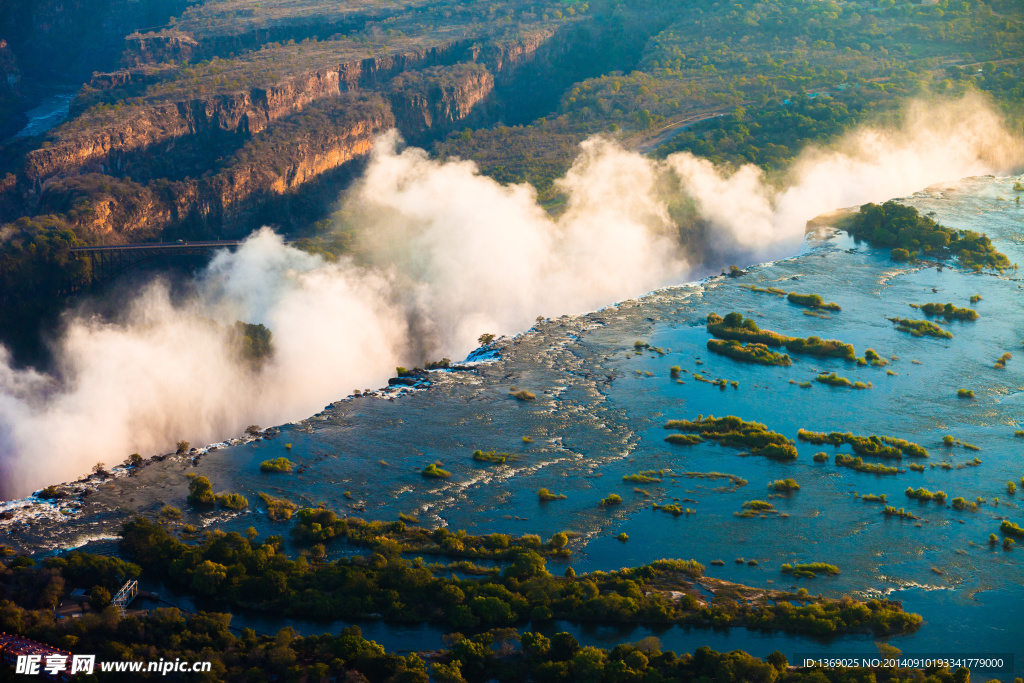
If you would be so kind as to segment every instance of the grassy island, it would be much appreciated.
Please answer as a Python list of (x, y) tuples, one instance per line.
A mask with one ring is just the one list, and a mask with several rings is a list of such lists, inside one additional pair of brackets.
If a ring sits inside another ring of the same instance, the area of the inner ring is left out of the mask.
[(292, 471), (293, 463), (285, 457), (277, 457), (279, 458), (263, 461), (260, 465), (260, 471), (267, 473), (288, 473)]
[(742, 504), (742, 511), (732, 513), (737, 517), (743, 518), (762, 517), (779, 514), (774, 505), (766, 501), (757, 500), (747, 501)]
[(472, 460), (480, 462), (502, 464), (510, 460), (514, 460), (518, 457), (514, 454), (508, 453), (500, 453), (493, 450), (486, 452), (479, 450), (475, 450), (472, 455)]
[(1000, 526), (1000, 530), (1004, 535), (1020, 538), (1024, 538), (1024, 529), (1017, 524), (1008, 520), (1003, 520)]
[(917, 520), (921, 518), (902, 508), (897, 509), (893, 506), (886, 505), (881, 514), (887, 517), (895, 517), (903, 519)]
[(760, 287), (756, 285), (739, 285), (743, 288), (755, 292), (773, 294), (780, 297), (785, 297), (787, 294), (786, 290), (774, 287)]
[(699, 417), (697, 421), (679, 420), (670, 420), (665, 425), (665, 429), (673, 429), (685, 432), (694, 432), (706, 439), (715, 441), (722, 445), (738, 448), (749, 448), (750, 455), (758, 455), (777, 460), (792, 460), (797, 458), (797, 452), (793, 442), (782, 435), (768, 430), (765, 425), (754, 422), (745, 422), (740, 417), (731, 416), (716, 418), (709, 416)]
[(815, 336), (806, 338), (792, 337), (761, 329), (754, 320), (743, 317), (742, 313), (732, 312), (723, 318), (714, 313), (708, 314), (706, 327), (708, 332), (719, 339), (758, 344), (774, 348), (785, 347), (789, 352), (826, 357), (837, 357), (852, 360), (857, 356), (852, 345), (836, 340), (823, 340)]
[(622, 502), (622, 497), (616, 494), (611, 494), (603, 499), (599, 501), (599, 506), (604, 507), (610, 507), (620, 505)]
[(886, 502), (887, 498), (886, 494), (865, 494), (867, 495), (861, 496), (861, 500), (865, 502)]
[(798, 434), (799, 441), (819, 445), (831, 445), (837, 448), (845, 444), (849, 445), (857, 455), (879, 457), (890, 459), (899, 459), (905, 456), (927, 458), (929, 454), (926, 449), (915, 443), (895, 437), (871, 435), (867, 437), (856, 436), (849, 432), (844, 433), (836, 432), (824, 433), (799, 429)]
[(776, 480), (769, 484), (769, 488), (781, 492), (789, 492), (799, 490), (801, 487), (796, 481), (790, 478), (786, 478), (788, 479)]
[(928, 317), (941, 316), (948, 321), (958, 320), (961, 321), (974, 321), (980, 316), (975, 310), (968, 308), (964, 308), (958, 307), (951, 303), (942, 304), (940, 303), (927, 303), (918, 307)]
[(766, 345), (759, 343), (749, 343), (745, 346), (735, 340), (726, 340), (710, 339), (707, 343), (708, 351), (742, 361), (772, 366), (792, 366), (792, 361), (787, 354), (781, 354), (773, 351)]
[(650, 483), (661, 483), (664, 475), (664, 471), (645, 471), (635, 474), (626, 475), (622, 478), (624, 482), (633, 483), (639, 483), (643, 484)]
[(523, 389), (515, 392), (510, 392), (510, 396), (520, 401), (531, 401), (537, 399), (536, 394), (528, 390)]
[(910, 498), (925, 502), (933, 500), (941, 505), (945, 504), (948, 495), (942, 491), (932, 492), (922, 487), (915, 489), (908, 487), (905, 491), (905, 495)]
[(949, 339), (953, 338), (953, 334), (944, 330), (933, 323), (923, 320), (916, 320), (894, 317), (895, 318), (887, 318), (896, 325), (897, 331), (908, 333), (915, 337), (929, 336), (936, 338)]
[(859, 213), (854, 215), (843, 227), (858, 241), (863, 240), (877, 248), (891, 249), (891, 257), (898, 261), (916, 259), (919, 254), (930, 258), (943, 259), (955, 256), (963, 267), (978, 270), (989, 268), (1000, 270), (1011, 267), (1009, 259), (993, 247), (988, 237), (973, 231), (959, 231), (944, 227), (927, 216), (921, 216), (915, 208), (906, 206), (890, 200), (881, 205), (870, 203), (861, 206)]
[(978, 509), (978, 505), (976, 502), (968, 501), (962, 497), (957, 497), (951, 500), (951, 508), (957, 511), (969, 511), (976, 512)]
[(840, 574), (840, 570), (837, 566), (825, 563), (817, 562), (812, 563), (786, 564), (781, 565), (781, 572), (785, 574), (790, 574), (797, 578), (816, 578), (819, 574), (834, 575)]
[(707, 331), (717, 338), (742, 342), (753, 342), (776, 348), (783, 346), (789, 337), (767, 330), (762, 330), (753, 319), (745, 319), (741, 313), (731, 312), (723, 318), (714, 313), (708, 314), (706, 326)]
[(821, 374), (816, 377), (815, 381), (831, 386), (844, 387), (853, 387), (854, 384), (848, 378), (839, 376), (834, 371), (829, 374)]
[(272, 521), (288, 521), (292, 516), (298, 506), (294, 503), (285, 499), (276, 498), (262, 492), (258, 494), (261, 501), (266, 508), (268, 518)]
[(421, 472), (422, 476), (427, 478), (444, 479), (450, 478), (451, 473), (441, 468), (435, 463), (431, 463), (424, 468)]
[(665, 441), (673, 444), (682, 445), (695, 445), (703, 441), (700, 436), (689, 434), (673, 434), (665, 437)]
[(820, 295), (814, 294), (799, 294), (795, 292), (790, 292), (787, 297), (788, 301), (797, 305), (803, 306), (808, 308), (832, 311), (841, 311), (841, 307), (837, 304), (833, 302), (826, 303)]
[(654, 502), (652, 509), (661, 511), (666, 513), (671, 514), (675, 517), (686, 515), (696, 514), (696, 510), (689, 508), (683, 508), (676, 504), (661, 505)]
[(884, 475), (894, 475), (900, 472), (899, 468), (884, 465), (879, 463), (865, 463), (860, 456), (855, 457), (840, 453), (835, 455), (834, 461), (836, 466), (849, 468), (860, 472)]
[(556, 494), (551, 492), (546, 488), (540, 488), (537, 493), (538, 499), (542, 502), (548, 502), (558, 500), (563, 500), (568, 497), (564, 494)]

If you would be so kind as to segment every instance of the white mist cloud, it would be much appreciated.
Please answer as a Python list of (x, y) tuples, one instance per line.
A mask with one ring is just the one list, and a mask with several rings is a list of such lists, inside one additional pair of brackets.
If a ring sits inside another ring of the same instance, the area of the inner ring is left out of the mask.
[(1024, 164), (1024, 144), (1006, 130), (999, 115), (979, 96), (969, 96), (943, 105), (916, 103), (907, 110), (903, 126), (896, 130), (858, 129), (839, 143), (835, 150), (807, 149), (798, 160), (781, 190), (775, 190), (766, 185), (760, 168), (746, 164), (731, 174), (718, 171), (708, 161), (686, 153), (671, 155), (665, 162), (676, 173), (714, 228), (713, 241), (720, 249), (741, 248), (762, 258), (773, 258), (790, 253), (803, 238), (806, 222), (816, 216), (842, 208), (904, 196), (936, 183), (953, 181), (970, 176), (1010, 173)]
[[(529, 185), (503, 186), (479, 174), (472, 162), (438, 162), (419, 149), (398, 150), (395, 134), (381, 138), (364, 176), (345, 197), (345, 213), (361, 239), (354, 259), (331, 264), (290, 247), (266, 228), (256, 233), (234, 253), (221, 253), (196, 279), (193, 295), (183, 302), (173, 301), (166, 283), (154, 282), (113, 322), (72, 315), (55, 350), (60, 369), (56, 377), (11, 368), (8, 352), (0, 347), (0, 496), (20, 495), (48, 483), (80, 475), (96, 462), (118, 463), (129, 454), (167, 452), (179, 438), (203, 445), (239, 433), (247, 424), (275, 424), (306, 416), (356, 388), (381, 386), (399, 364), (468, 353), (481, 333), (509, 334), (526, 329), (536, 317), (584, 311), (692, 277), (667, 210), (666, 188), (683, 186), (710, 227), (709, 241), (718, 253), (746, 253), (762, 259), (792, 253), (802, 241), (806, 220), (836, 208), (903, 195), (931, 184), (977, 174), (1005, 172), (1022, 162), (1021, 148), (988, 109), (970, 100), (910, 112), (904, 131), (859, 131), (835, 151), (807, 150), (781, 191), (766, 185), (760, 171), (749, 165), (727, 174), (685, 153), (657, 163), (598, 139), (588, 140), (560, 186), (567, 195), (567, 209), (554, 219), (539, 206)], [(275, 355), (258, 371), (238, 360), (228, 331), (236, 320), (265, 324), (273, 331)]]

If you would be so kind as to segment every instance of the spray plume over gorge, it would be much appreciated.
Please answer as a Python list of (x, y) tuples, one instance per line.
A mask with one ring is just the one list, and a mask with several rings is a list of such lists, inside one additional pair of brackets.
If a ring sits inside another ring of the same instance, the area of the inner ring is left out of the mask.
[[(481, 333), (513, 334), (527, 328), (536, 317), (584, 311), (717, 270), (720, 266), (786, 257), (800, 248), (807, 219), (837, 208), (901, 196), (935, 183), (980, 174), (1010, 172), (1024, 160), (1021, 143), (1004, 131), (996, 114), (971, 97), (941, 107), (911, 107), (900, 131), (858, 130), (831, 151), (807, 149), (781, 188), (769, 185), (755, 166), (723, 174), (706, 161), (683, 152), (658, 163), (597, 138), (586, 141), (575, 164), (559, 185), (567, 197), (566, 211), (554, 219), (539, 206), (529, 185), (505, 186), (478, 174), (472, 162), (438, 162), (416, 147), (400, 150), (395, 133), (380, 138), (366, 173), (345, 198), (343, 216), (358, 238), (353, 255), (333, 264), (290, 247), (266, 228), (256, 233), (237, 252), (220, 254), (196, 279), (188, 297), (172, 297), (167, 283), (153, 282), (131, 302), (118, 320), (106, 321), (70, 312), (55, 351), (59, 367), (56, 377), (14, 368), (5, 356), (0, 375), (0, 495), (19, 496), (46, 483), (78, 476), (98, 461), (117, 462), (133, 452), (165, 452), (178, 439), (207, 444), (240, 432), (248, 423), (271, 424), (304, 417), (356, 387), (381, 386), (399, 364), (468, 353)], [(265, 324), (274, 334), (274, 355), (258, 370), (239, 359), (229, 329), (236, 320)], [(688, 197), (707, 232), (699, 249), (682, 243), (668, 207), (682, 196)]]

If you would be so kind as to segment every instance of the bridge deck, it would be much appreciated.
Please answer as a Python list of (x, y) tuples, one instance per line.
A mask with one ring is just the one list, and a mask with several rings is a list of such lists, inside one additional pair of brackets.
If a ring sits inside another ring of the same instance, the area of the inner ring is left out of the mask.
[(77, 253), (92, 253), (134, 251), (177, 250), (200, 249), (231, 248), (241, 245), (243, 241), (216, 240), (218, 241), (191, 241), (142, 243), (115, 245), (72, 247), (69, 251)]

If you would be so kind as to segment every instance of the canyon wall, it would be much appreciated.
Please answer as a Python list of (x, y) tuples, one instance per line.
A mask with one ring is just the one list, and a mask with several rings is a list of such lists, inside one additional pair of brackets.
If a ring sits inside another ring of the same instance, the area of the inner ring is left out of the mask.
[[(269, 86), (174, 102), (129, 106), (86, 115), (54, 132), (47, 144), (28, 153), (18, 175), (19, 200), (38, 211), (65, 213), (77, 205), (86, 208), (71, 215), (72, 223), (95, 240), (112, 243), (138, 240), (167, 230), (185, 236), (228, 236), (247, 233), (258, 219), (291, 228), (302, 224), (302, 216), (290, 214), (285, 204), (301, 205), (301, 196), (368, 153), (377, 134), (396, 126), (411, 143), (424, 144), (462, 126), (492, 124), (552, 98), (590, 62), (599, 61), (603, 46), (596, 31), (584, 22), (567, 22), (560, 27), (524, 32), (514, 37), (482, 44), (461, 40), (381, 54), (291, 76)], [(162, 77), (151, 67), (94, 75), (93, 86), (116, 89)], [(118, 180), (118, 193), (76, 178), (95, 174)], [(337, 194), (337, 187), (298, 211), (324, 210)]]

